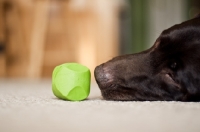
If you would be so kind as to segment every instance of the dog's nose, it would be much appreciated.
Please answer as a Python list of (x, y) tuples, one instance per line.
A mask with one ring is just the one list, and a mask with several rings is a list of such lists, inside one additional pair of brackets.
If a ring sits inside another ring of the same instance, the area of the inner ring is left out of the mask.
[(100, 65), (96, 67), (94, 71), (94, 75), (97, 82), (98, 83), (103, 81), (104, 80), (105, 80), (104, 74), (103, 67), (104, 66)]
[(113, 75), (112, 75), (109, 67), (104, 65), (104, 64), (97, 66), (94, 71), (95, 78), (97, 83), (101, 89), (105, 87), (107, 84), (112, 82), (113, 80)]

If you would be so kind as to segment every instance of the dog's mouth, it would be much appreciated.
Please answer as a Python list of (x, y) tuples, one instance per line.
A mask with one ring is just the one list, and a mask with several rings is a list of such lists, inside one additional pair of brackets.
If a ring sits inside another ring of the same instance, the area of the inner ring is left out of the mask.
[(166, 73), (168, 74), (165, 74), (165, 77), (169, 80), (175, 82), (174, 78), (170, 73)]
[(163, 79), (166, 81), (167, 81), (167, 83), (171, 84), (177, 87), (177, 88), (181, 88), (180, 84), (175, 80), (174, 76), (170, 73), (167, 73), (165, 74)]

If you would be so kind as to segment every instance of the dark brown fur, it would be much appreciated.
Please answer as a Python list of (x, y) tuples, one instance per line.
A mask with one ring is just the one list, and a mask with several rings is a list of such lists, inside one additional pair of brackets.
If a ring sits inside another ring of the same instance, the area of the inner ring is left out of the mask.
[(149, 49), (140, 53), (120, 56), (116, 57), (111, 60), (96, 67), (95, 72), (95, 77), (104, 98), (104, 99), (109, 100), (134, 101), (200, 101), (200, 16), (193, 19), (174, 26), (168, 29), (163, 31), (153, 46)]

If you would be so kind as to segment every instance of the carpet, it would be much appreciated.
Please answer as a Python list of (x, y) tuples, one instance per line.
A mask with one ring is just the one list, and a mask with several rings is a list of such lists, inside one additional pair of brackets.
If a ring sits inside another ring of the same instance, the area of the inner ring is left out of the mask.
[(107, 101), (102, 99), (99, 89), (94, 81), (91, 85), (91, 93), (87, 100), (78, 102), (64, 101), (56, 98), (51, 91), (51, 80), (14, 80), (0, 79), (0, 132), (57, 132), (61, 131), (70, 132), (200, 132), (200, 103), (196, 102), (151, 102), (147, 101), (143, 102), (132, 101), (128, 102), (112, 101)]

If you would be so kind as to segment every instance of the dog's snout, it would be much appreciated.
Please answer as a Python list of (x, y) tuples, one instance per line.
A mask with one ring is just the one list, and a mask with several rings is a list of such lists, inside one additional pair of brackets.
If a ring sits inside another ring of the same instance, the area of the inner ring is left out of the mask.
[(94, 72), (95, 78), (97, 83), (101, 89), (105, 87), (105, 85), (113, 81), (113, 77), (111, 73), (110, 74), (111, 70), (110, 72), (108, 65), (107, 67), (102, 64), (103, 65), (100, 65), (96, 67)]
[(104, 74), (103, 67), (104, 66), (100, 65), (96, 67), (94, 71), (95, 78), (97, 82), (97, 83), (103, 81), (104, 79)]

